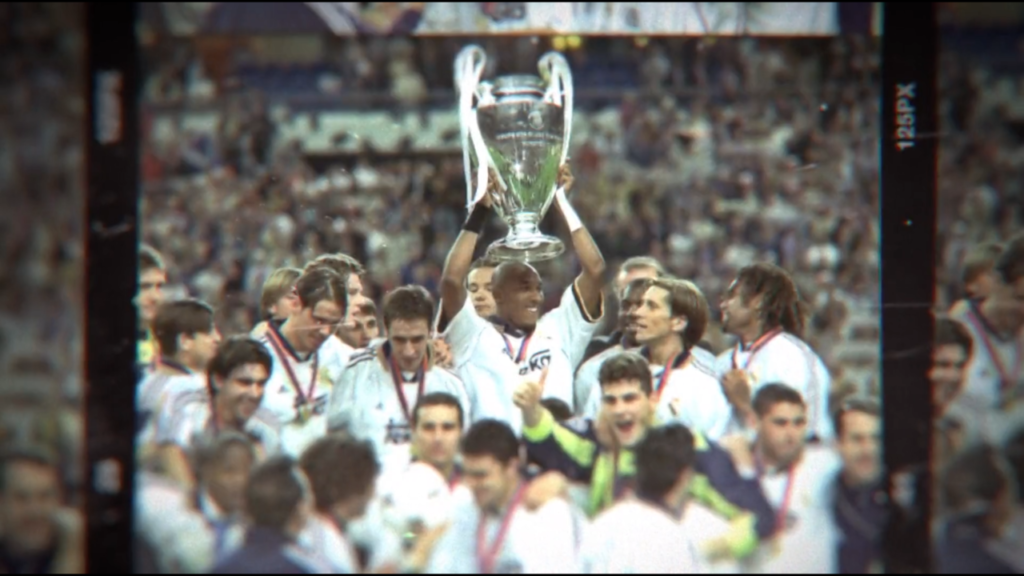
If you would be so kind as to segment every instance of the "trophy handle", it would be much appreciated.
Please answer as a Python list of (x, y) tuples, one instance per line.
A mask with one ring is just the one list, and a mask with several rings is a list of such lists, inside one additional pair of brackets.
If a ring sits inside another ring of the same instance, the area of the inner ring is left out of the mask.
[(567, 61), (562, 54), (555, 52), (547, 52), (539, 61), (538, 65), (541, 77), (550, 84), (544, 98), (563, 108), (564, 117), (562, 150), (560, 164), (564, 164), (568, 156), (573, 114), (573, 90), (571, 70)]
[[(480, 46), (470, 45), (462, 49), (455, 60), (455, 82), (459, 95), (459, 116), (465, 175), (467, 186), (467, 205), (471, 207), (485, 196), (488, 182), (488, 167), (491, 163), (485, 144), (479, 130), (472, 97), (477, 96), (480, 101), (486, 97), (478, 93), (481, 83), (481, 78), (486, 62), (486, 54)], [(478, 159), (478, 172), (476, 190), (473, 192), (471, 173), (470, 144)]]

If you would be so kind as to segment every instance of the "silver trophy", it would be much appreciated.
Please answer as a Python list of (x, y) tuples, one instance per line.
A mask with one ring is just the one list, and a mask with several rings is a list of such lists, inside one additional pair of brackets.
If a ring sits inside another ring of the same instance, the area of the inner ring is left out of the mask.
[(540, 261), (557, 257), (566, 249), (560, 239), (540, 233), (539, 224), (555, 198), (559, 169), (567, 158), (572, 118), (572, 85), (570, 68), (562, 55), (554, 52), (547, 53), (538, 61), (540, 76), (516, 75), (498, 77), (492, 82), (480, 81), (487, 57), (480, 47), (471, 45), (461, 51), (455, 60), (455, 76), (467, 188), (467, 201), (470, 209), (484, 197), (488, 188), (489, 168), (497, 175), (497, 192), (492, 192), (493, 207), (510, 228), (508, 235), (488, 248), (487, 255), (497, 260)]

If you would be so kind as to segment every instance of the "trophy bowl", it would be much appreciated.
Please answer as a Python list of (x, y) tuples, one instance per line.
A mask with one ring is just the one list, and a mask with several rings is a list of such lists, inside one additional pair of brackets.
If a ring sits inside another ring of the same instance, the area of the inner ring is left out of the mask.
[[(504, 75), (489, 83), (479, 81), (484, 52), (473, 45), (459, 54), (456, 73), (461, 100), (460, 113), (463, 129), (464, 160), (471, 205), (483, 198), (488, 186), (489, 168), (497, 175), (498, 183), (490, 183), (494, 211), (509, 225), (508, 235), (487, 248), (488, 256), (499, 261), (541, 261), (555, 258), (564, 252), (565, 246), (558, 238), (540, 233), (539, 224), (555, 198), (560, 167), (566, 158), (571, 115), (571, 79), (566, 61), (558, 53), (550, 53), (540, 60), (541, 72), (550, 82), (533, 75)], [(472, 171), (477, 172), (475, 196), (472, 187)], [(480, 66), (474, 66), (473, 57), (480, 57)]]

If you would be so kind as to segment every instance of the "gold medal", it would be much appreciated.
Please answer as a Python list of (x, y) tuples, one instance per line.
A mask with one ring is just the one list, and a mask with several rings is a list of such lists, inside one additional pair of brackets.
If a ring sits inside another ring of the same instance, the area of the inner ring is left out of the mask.
[(310, 419), (312, 414), (312, 409), (308, 403), (303, 403), (298, 407), (296, 420), (298, 424), (303, 425), (307, 423)]

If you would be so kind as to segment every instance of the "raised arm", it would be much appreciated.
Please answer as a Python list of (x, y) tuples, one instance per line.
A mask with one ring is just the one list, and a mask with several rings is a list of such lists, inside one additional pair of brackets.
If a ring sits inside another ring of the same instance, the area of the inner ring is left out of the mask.
[[(479, 236), (487, 222), (491, 212), (491, 199), (489, 194), (474, 206), (447, 257), (442, 275), (441, 290), (441, 324), (445, 324), (457, 315), (464, 305), (467, 294), (465, 283)], [(490, 186), (497, 186), (497, 177), (492, 175), (489, 179)]]
[(602, 279), (606, 266), (603, 256), (589, 232), (582, 223), (563, 192), (567, 193), (572, 187), (574, 179), (568, 164), (563, 164), (560, 169), (559, 180), (560, 190), (556, 196), (556, 203), (570, 230), (573, 245), (582, 267), (582, 272), (576, 280), (576, 285), (589, 317), (596, 320), (602, 316)]

